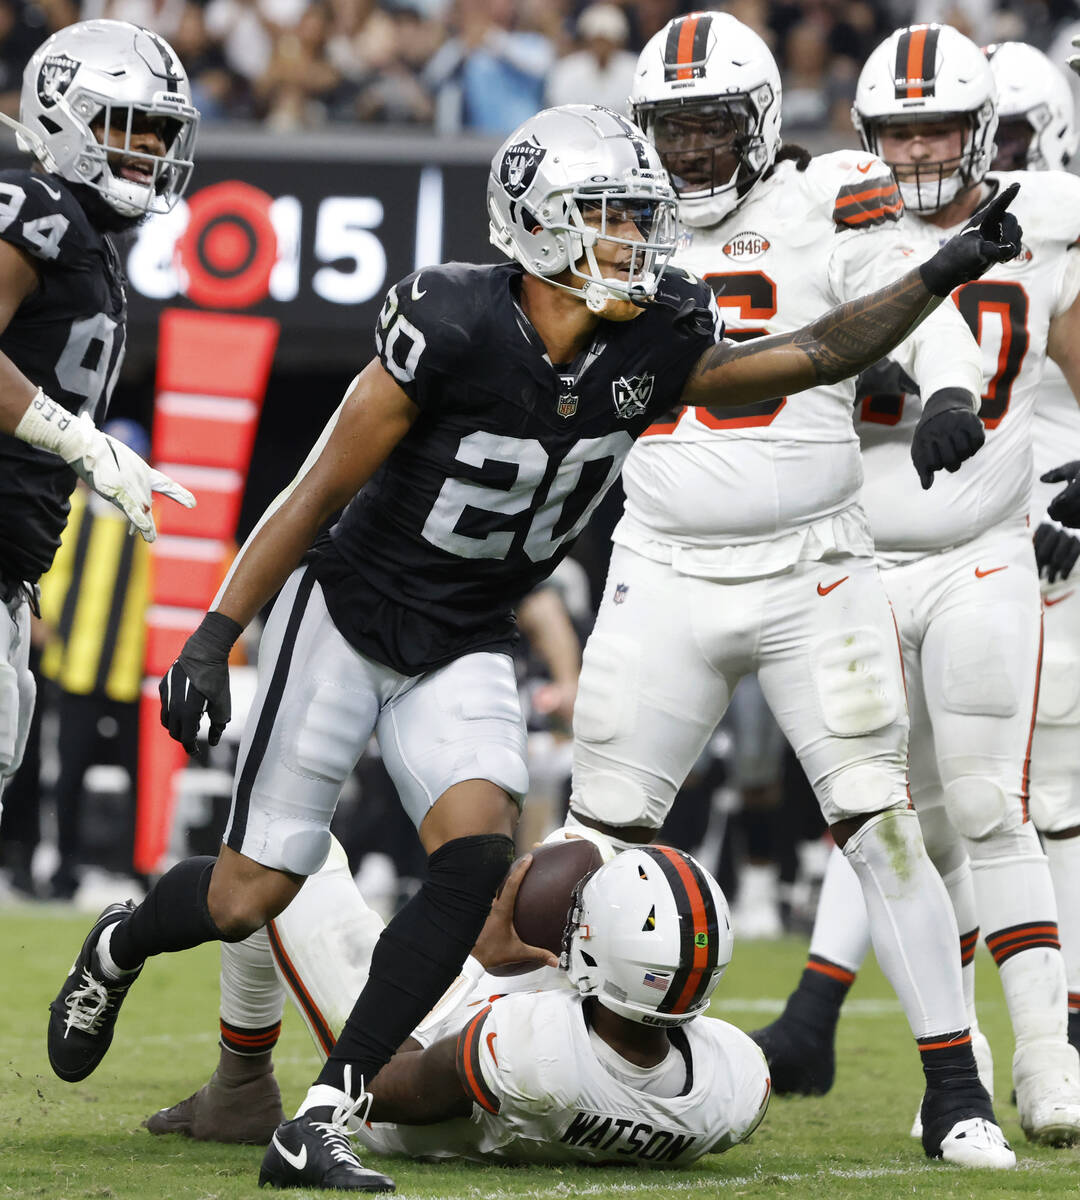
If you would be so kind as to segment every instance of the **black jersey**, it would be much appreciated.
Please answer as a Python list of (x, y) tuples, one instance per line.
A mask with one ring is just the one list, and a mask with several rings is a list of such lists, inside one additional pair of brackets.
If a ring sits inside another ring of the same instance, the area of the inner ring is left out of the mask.
[(405, 674), (416, 674), (474, 650), (510, 648), (514, 639), (513, 605), (553, 571), (620, 470), (636, 436), (678, 401), (690, 370), (716, 336), (712, 294), (702, 282), (675, 270), (664, 277), (658, 302), (629, 323), (601, 322), (592, 346), (573, 364), (552, 365), (516, 300), (522, 269), (512, 264), (485, 266), (451, 264), (416, 272), (390, 290), (378, 321), (375, 340), (381, 362), (422, 411), (408, 433), (310, 556), (336, 626), (358, 651)]
[[(59, 403), (76, 412), (85, 411), (100, 424), (123, 356), (125, 333), (125, 296), (121, 264), (109, 237), (95, 230), (75, 196), (58, 177), (24, 169), (0, 170), (0, 237), (32, 256), (39, 275), (39, 287), (23, 301), (0, 337), (0, 348), (28, 378)], [(0, 433), (0, 577), (35, 582), (51, 563), (65, 525), (76, 476), (58, 456)]]

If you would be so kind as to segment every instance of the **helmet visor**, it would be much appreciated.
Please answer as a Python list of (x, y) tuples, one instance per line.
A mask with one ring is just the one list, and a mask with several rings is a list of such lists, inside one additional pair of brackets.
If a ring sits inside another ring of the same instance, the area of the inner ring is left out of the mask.
[(140, 190), (132, 194), (144, 197), (139, 204), (148, 212), (168, 211), (185, 190), (193, 167), (192, 155), (197, 127), (197, 115), (191, 107), (149, 105), (119, 106), (104, 100), (97, 114), (89, 123), (104, 155), (110, 174), (119, 180)]
[(1026, 115), (1000, 118), (995, 139), (996, 151), (993, 166), (994, 170), (1010, 171), (1027, 169), (1029, 152), (1035, 130)]
[(575, 233), (580, 234), (588, 270), (583, 272), (580, 263), (571, 267), (573, 273), (587, 279), (602, 279), (616, 291), (632, 298), (644, 289), (650, 294), (674, 250), (677, 236), (677, 204), (669, 189), (667, 195), (614, 194), (611, 190), (594, 191), (586, 187), (574, 191), (568, 213)]
[(679, 196), (704, 196), (713, 194), (735, 185), (738, 172), (753, 142), (756, 120), (748, 98), (744, 96), (726, 100), (711, 100), (687, 104), (657, 105), (648, 116), (651, 138)]

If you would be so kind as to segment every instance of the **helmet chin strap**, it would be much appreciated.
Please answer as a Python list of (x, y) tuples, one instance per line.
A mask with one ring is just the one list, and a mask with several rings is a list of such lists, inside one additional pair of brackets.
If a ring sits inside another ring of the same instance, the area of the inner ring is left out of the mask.
[(16, 119), (0, 111), (0, 122), (15, 132), (26, 145), (27, 149), (50, 171), (56, 166), (52, 155), (43, 139), (36, 133)]

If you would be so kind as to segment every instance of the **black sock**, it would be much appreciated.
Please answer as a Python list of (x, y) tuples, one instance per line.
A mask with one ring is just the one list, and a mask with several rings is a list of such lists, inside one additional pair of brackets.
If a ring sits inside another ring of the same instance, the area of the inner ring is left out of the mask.
[(223, 938), (209, 912), (207, 901), (210, 879), (216, 858), (209, 856), (200, 856), (184, 860), (165, 873), (151, 888), (143, 902), (128, 916), (114, 926), (109, 947), (111, 958), (121, 970), (135, 970), (147, 958), (158, 953), (178, 951)]
[(928, 1089), (937, 1090), (963, 1089), (978, 1081), (977, 1067), (972, 1048), (970, 1030), (964, 1029), (959, 1031), (916, 1039), (919, 1050)]
[(513, 840), (503, 835), (477, 835), (450, 840), (429, 857), (429, 876), (419, 891), (383, 930), (374, 950), (368, 980), (316, 1082), (344, 1090), (344, 1068), (351, 1063), (353, 1091), (374, 1077), (456, 978), (489, 914), (491, 903), (513, 857)]
[(835, 1031), (843, 1003), (855, 977), (855, 973), (818, 955), (810, 955), (797, 987), (788, 1000), (784, 1013), (785, 1017), (794, 1017), (831, 1038)]

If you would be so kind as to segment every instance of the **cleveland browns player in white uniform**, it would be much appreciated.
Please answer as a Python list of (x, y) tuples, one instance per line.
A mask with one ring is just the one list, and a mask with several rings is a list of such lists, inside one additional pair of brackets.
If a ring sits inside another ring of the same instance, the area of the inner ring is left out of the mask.
[[(942, 885), (922, 846), (906, 790), (907, 718), (895, 627), (874, 560), (869, 526), (857, 499), (863, 473), (852, 419), (853, 387), (846, 383), (805, 394), (801, 410), (782, 396), (722, 417), (680, 405), (653, 423), (629, 454), (622, 474), (627, 500), (596, 625), (585, 649), (576, 708), (572, 819), (629, 843), (653, 838), (743, 674), (756, 672), (764, 694), (814, 786), (824, 814), (868, 891), (879, 958), (897, 991), (920, 1045), (932, 1108), (946, 1102), (936, 1084), (947, 1056), (971, 1054), (955, 949), (957, 935)], [(727, 14), (705, 13), (674, 19), (649, 42), (639, 60), (631, 102), (635, 118), (656, 147), (678, 190), (684, 236), (676, 252), (678, 263), (708, 281), (730, 334), (745, 338), (795, 327), (812, 311), (858, 293), (871, 280), (901, 274), (909, 261), (896, 231), (903, 204), (888, 168), (870, 153), (779, 157), (780, 74), (757, 34)], [(977, 346), (954, 309), (934, 314), (898, 352), (929, 398), (907, 467), (908, 490), (929, 486), (936, 467), (957, 468), (983, 441), (974, 408), (982, 385)], [(962, 1145), (982, 1165), (1012, 1165), (1012, 1154), (998, 1132), (975, 1154), (970, 1137)], [(924, 1144), (928, 1154), (951, 1156), (941, 1116), (934, 1116)], [(913, 946), (931, 966), (911, 969)], [(889, 847), (902, 846), (902, 870)]]
[[(985, 56), (951, 26), (925, 25), (898, 30), (873, 52), (860, 76), (853, 116), (864, 145), (891, 164), (906, 204), (904, 230), (913, 254), (923, 254), (1003, 188), (1020, 181), (1025, 242), (1020, 257), (952, 297), (983, 345), (985, 378), (980, 416), (987, 429), (986, 445), (963, 471), (922, 494), (906, 491), (907, 443), (915, 417), (908, 383), (883, 383), (881, 371), (864, 376), (857, 412), (866, 473), (863, 495), (903, 648), (911, 723), (910, 784), (927, 846), (949, 889), (957, 914), (969, 1009), (973, 998), (973, 956), (980, 929), (998, 967), (1015, 1035), (1013, 1074), (1021, 1125), (1030, 1140), (1066, 1145), (1080, 1137), (1080, 1062), (1066, 1035), (1066, 970), (1058, 939), (1057, 908), (1047, 861), (1028, 815), (1028, 777), (1043, 638), (1038, 579), (1028, 523), (1032, 473), (1032, 421), (1046, 354), (1055, 359), (1080, 397), (1080, 255), (1071, 249), (1080, 234), (1080, 179), (1055, 170), (1032, 177), (989, 169), (997, 124), (995, 83)], [(847, 984), (862, 934), (850, 917), (854, 890), (849, 883), (844, 900), (826, 899), (822, 912), (832, 932), (816, 928), (807, 975), (830, 971)], [(755, 1035), (782, 1073), (792, 1054), (792, 1034), (809, 1015), (797, 1001), (778, 1022)], [(809, 1005), (820, 1028), (821, 997)]]
[[(579, 886), (561, 969), (546, 967), (511, 976), (486, 972), (521, 955), (511, 919), (526, 860), (515, 866), (461, 975), (372, 1084), (370, 1111), (351, 1128), (370, 1150), (428, 1158), (461, 1158), (509, 1163), (636, 1163), (677, 1168), (745, 1141), (764, 1117), (770, 1091), (765, 1058), (745, 1033), (704, 1013), (732, 953), (732, 936), (726, 901), (712, 877), (691, 856), (667, 847), (649, 847), (608, 859)], [(364, 982), (382, 923), (356, 890), (344, 853), (336, 842), (329, 859), (270, 928), (277, 975), (303, 1017), (324, 1058)], [(181, 1131), (205, 1140), (233, 1140), (221, 1129), (199, 1128), (202, 1093), (146, 1122), (154, 1133)], [(263, 1077), (256, 1088), (218, 1088), (219, 1118), (237, 1134), (237, 1106), (251, 1108), (270, 1093), (271, 1077)], [(686, 1003), (664, 1004), (677, 991)]]
[[(1033, 419), (1035, 478), (1031, 514), (1043, 601), (1044, 644), (1031, 767), (1029, 806), (1031, 818), (1043, 838), (1058, 906), (1061, 945), (1067, 971), (1070, 1042), (1080, 1049), (1080, 600), (1076, 596), (1079, 571), (1074, 570), (1080, 546), (1076, 535), (1064, 529), (1045, 512), (1058, 488), (1040, 479), (1065, 459), (1080, 459), (1080, 408), (1057, 363), (1047, 360)], [(996, 170), (1065, 170), (1077, 148), (1073, 94), (1064, 73), (1034, 46), (1012, 41), (986, 49), (999, 92)]]

